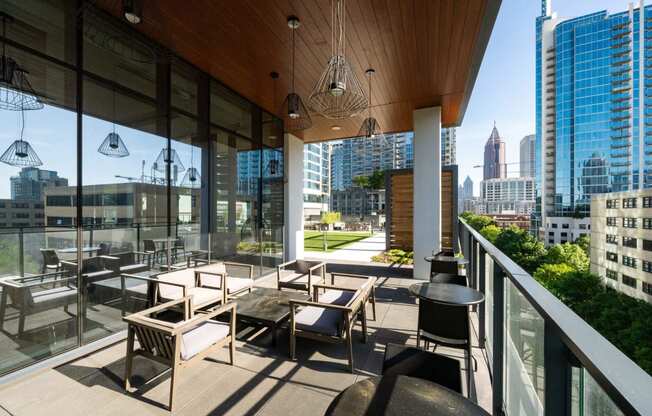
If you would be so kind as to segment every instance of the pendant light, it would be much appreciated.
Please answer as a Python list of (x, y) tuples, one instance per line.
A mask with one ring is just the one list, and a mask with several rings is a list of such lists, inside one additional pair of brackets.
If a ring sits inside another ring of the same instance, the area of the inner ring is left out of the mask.
[(170, 149), (170, 158), (167, 157), (168, 149), (164, 147), (160, 152), (153, 166), (153, 169), (159, 172), (164, 173), (166, 170), (166, 164), (170, 163), (172, 168), (176, 167), (177, 172), (181, 172), (185, 170), (185, 168), (180, 159), (179, 155), (174, 149)]
[(181, 185), (182, 187), (193, 188), (201, 188), (201, 178), (198, 171), (194, 166), (193, 159), (193, 147), (191, 144), (191, 159), (190, 168), (186, 172), (182, 180)]
[(113, 122), (112, 123), (113, 131), (109, 133), (99, 147), (98, 152), (109, 157), (120, 158), (128, 156), (129, 152), (126, 146), (119, 135), (116, 132), (116, 126), (115, 122), (116, 116), (116, 97), (115, 88), (112, 91)]
[(372, 78), (375, 73), (375, 69), (369, 69), (365, 72), (368, 78), (369, 100), (368, 110), (368, 114), (367, 118), (363, 121), (359, 131), (358, 135), (362, 137), (379, 139), (384, 141), (385, 137), (382, 131), (378, 122), (375, 118), (371, 116), (371, 108), (372, 92), (371, 88), (372, 82)]
[(4, 153), (0, 157), (0, 161), (12, 166), (21, 167), (32, 167), (41, 166), (43, 163), (31, 146), (27, 141), (23, 140), (23, 136), (25, 125), (25, 121), (24, 110), (21, 110), (21, 121), (20, 138), (14, 141)]
[(27, 72), (19, 66), (15, 60), (7, 56), (6, 51), (6, 27), (7, 23), (12, 23), (14, 19), (6, 13), (0, 12), (0, 18), (2, 21), (2, 35), (3, 39), (2, 52), (0, 59), (0, 109), (16, 111), (33, 110), (41, 109), (45, 106), (37, 96), (30, 83), (27, 77)]
[(282, 108), (285, 127), (286, 131), (297, 131), (304, 130), (312, 126), (312, 121), (308, 110), (304, 104), (301, 98), (295, 91), (295, 32), (301, 24), (297, 16), (289, 16), (287, 20), (288, 26), (291, 30), (291, 43), (290, 66), (290, 91), (284, 100)]
[(327, 66), (313, 89), (309, 99), (309, 103), (312, 109), (327, 118), (334, 119), (342, 119), (352, 117), (358, 114), (366, 108), (368, 101), (363, 89), (357, 78), (346, 60), (346, 33), (345, 29), (346, 11), (345, 0), (332, 0), (332, 38), (331, 42), (332, 54)]

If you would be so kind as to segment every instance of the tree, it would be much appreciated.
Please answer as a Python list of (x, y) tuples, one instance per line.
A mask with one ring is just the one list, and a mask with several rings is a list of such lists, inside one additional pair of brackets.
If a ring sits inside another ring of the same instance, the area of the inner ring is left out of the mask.
[(490, 217), (482, 215), (477, 215), (469, 213), (466, 217), (463, 217), (471, 227), (478, 231), (485, 227), (489, 225), (497, 225), (495, 221)]
[(514, 261), (531, 274), (542, 264), (546, 254), (545, 246), (526, 231), (512, 225), (510, 227), (503, 229), (496, 239), (494, 245)]
[(375, 170), (368, 178), (369, 188), (374, 189), (384, 189), (385, 187), (385, 172), (380, 170)]
[(559, 264), (564, 263), (570, 265), (574, 269), (580, 271), (588, 271), (589, 267), (589, 258), (582, 247), (573, 243), (565, 243), (561, 244), (557, 244), (549, 248), (544, 262), (552, 264)]
[(353, 178), (353, 183), (357, 186), (361, 188), (367, 189), (369, 186), (369, 177), (365, 176), (357, 176)]
[(341, 213), (337, 212), (323, 212), (321, 217), (320, 224), (322, 225), (323, 237), (323, 251), (328, 251), (327, 234), (329, 226), (341, 220)]
[(479, 233), (487, 239), (487, 240), (493, 244), (496, 240), (502, 231), (503, 230), (499, 227), (493, 224), (490, 224), (480, 229)]
[(586, 255), (586, 256), (590, 258), (590, 236), (586, 234), (584, 234), (577, 238), (574, 243), (581, 247), (584, 251)]

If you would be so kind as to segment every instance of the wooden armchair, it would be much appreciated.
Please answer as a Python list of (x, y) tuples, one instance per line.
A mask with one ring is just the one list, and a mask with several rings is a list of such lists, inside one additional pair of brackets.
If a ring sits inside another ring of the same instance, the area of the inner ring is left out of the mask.
[(9, 300), (11, 307), (18, 310), (19, 315), (17, 337), (23, 336), (27, 316), (54, 309), (63, 308), (64, 312), (72, 315), (69, 311), (69, 306), (77, 303), (77, 275), (68, 275), (61, 271), (41, 275), (4, 278), (0, 279), (2, 290), (0, 301), (0, 331), (4, 331), (4, 324)]
[[(213, 350), (229, 343), (230, 364), (234, 365), (235, 341), (236, 305), (232, 303), (222, 306), (211, 311), (195, 311), (192, 304), (192, 297), (186, 297), (159, 305), (123, 318), (128, 325), (128, 330), (124, 385), (125, 390), (129, 391), (134, 357), (139, 355), (168, 366), (171, 370), (171, 377), (168, 409), (172, 411), (176, 381), (181, 370), (193, 361), (201, 360)], [(173, 323), (157, 319), (153, 316), (165, 310), (182, 305), (185, 320), (177, 323)], [(226, 323), (213, 320), (216, 316), (230, 312), (230, 322)], [(135, 350), (135, 340), (140, 346)]]
[(288, 288), (307, 291), (309, 295), (313, 292), (314, 285), (323, 282), (325, 278), (326, 263), (322, 262), (299, 260), (293, 260), (277, 266), (277, 286), (278, 290)]
[[(352, 330), (359, 316), (362, 324), (363, 342), (366, 342), (367, 334), (365, 299), (373, 286), (371, 279), (361, 287), (357, 289), (327, 285), (313, 284), (314, 293), (313, 297), (314, 301), (308, 301), (290, 300), (290, 358), (295, 360), (296, 344), (296, 337), (302, 337), (332, 343), (344, 343), (347, 347), (348, 370), (353, 373)], [(319, 289), (325, 289), (324, 293), (320, 294)]]
[(335, 286), (335, 276), (358, 279), (363, 279), (364, 281), (363, 285), (370, 282), (371, 286), (370, 290), (367, 292), (367, 296), (364, 300), (366, 306), (367, 303), (371, 303), (372, 307), (373, 319), (375, 322), (376, 318), (376, 306), (375, 289), (375, 285), (377, 281), (377, 277), (356, 274), (346, 273), (335, 273), (331, 273), (331, 285)]
[[(195, 259), (195, 265), (201, 264), (203, 261), (205, 265), (194, 268), (196, 280), (200, 285), (222, 289), (226, 287), (226, 291), (225, 296), (227, 300), (232, 297), (244, 292), (251, 292), (254, 286), (253, 271), (253, 265), (230, 262), (221, 262), (209, 263), (204, 260), (199, 260)], [(225, 286), (222, 285), (225, 281)]]

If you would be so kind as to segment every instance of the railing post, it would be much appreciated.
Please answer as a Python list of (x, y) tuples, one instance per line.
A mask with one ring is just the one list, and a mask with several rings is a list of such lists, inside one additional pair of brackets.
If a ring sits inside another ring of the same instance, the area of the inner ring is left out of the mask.
[[(479, 244), (478, 251), (478, 290), (484, 294), (486, 299), (486, 250)], [(485, 327), (486, 319), (487, 303), (483, 302), (478, 309), (478, 316), (479, 328), (478, 330), (479, 344), (481, 348), (485, 348), (486, 338)]]
[(22, 278), (24, 275), (24, 232), (23, 227), (19, 227), (19, 244), (18, 251), (19, 249), (18, 258), (19, 274)]
[(503, 375), (504, 357), (504, 288), (505, 274), (498, 264), (494, 262), (493, 285), (493, 350), (492, 348), (493, 364), (492, 384), (493, 390), (493, 415), (504, 415), (504, 379)]
[(136, 223), (136, 227), (137, 241), (136, 251), (140, 252), (141, 250), (141, 225), (140, 223)]
[(569, 361), (569, 352), (560, 337), (559, 330), (549, 320), (545, 320), (544, 325), (544, 382), (545, 386), (544, 395), (544, 416), (571, 415), (571, 392), (572, 374)]

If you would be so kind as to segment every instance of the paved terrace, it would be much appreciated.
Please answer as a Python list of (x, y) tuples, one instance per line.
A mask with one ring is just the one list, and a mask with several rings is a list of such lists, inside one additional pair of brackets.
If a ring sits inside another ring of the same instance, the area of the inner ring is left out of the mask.
[[(366, 377), (380, 374), (385, 344), (389, 342), (416, 345), (417, 306), (407, 289), (415, 280), (401, 277), (401, 270), (350, 266), (349, 272), (365, 272), (379, 276), (377, 291), (377, 319), (369, 321), (369, 337), (366, 344), (362, 344), (359, 324), (354, 332), (354, 355), (355, 375), (346, 371), (345, 347), (301, 339), (297, 340), (297, 361), (288, 360), (288, 336), (281, 336), (277, 348), (271, 348), (271, 337), (268, 331), (239, 328), (235, 367), (227, 364), (228, 348), (217, 351), (202, 361), (194, 363), (181, 372), (176, 393), (175, 415), (322, 415), (333, 398), (342, 390), (353, 383)], [(137, 392), (128, 394), (121, 388), (124, 369), (125, 341), (78, 360), (0, 387), (0, 415), (166, 415), (170, 413), (161, 407), (168, 401), (169, 376), (160, 365), (140, 357), (135, 360), (133, 385), (138, 386)], [(486, 410), (491, 411), (491, 388), (482, 350), (475, 348), (474, 352), (479, 364), (472, 395)], [(462, 351), (439, 348), (438, 352), (462, 358)], [(256, 282), (260, 286), (272, 286), (275, 279), (265, 278)], [(332, 265), (333, 269), (344, 269), (344, 265)], [(158, 374), (157, 378), (145, 384), (146, 380)], [(462, 359), (461, 364), (465, 372), (465, 365)], [(463, 383), (467, 377), (462, 373)]]

